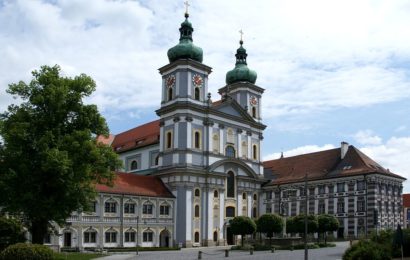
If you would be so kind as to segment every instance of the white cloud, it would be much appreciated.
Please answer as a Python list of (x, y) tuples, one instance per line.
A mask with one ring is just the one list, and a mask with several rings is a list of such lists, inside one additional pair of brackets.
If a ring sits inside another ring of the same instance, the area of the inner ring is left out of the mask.
[(362, 145), (378, 145), (382, 143), (382, 139), (378, 136), (374, 134), (372, 130), (366, 129), (368, 130), (361, 130), (354, 134), (353, 137), (356, 141), (357, 142)]
[(410, 174), (410, 136), (405, 137), (392, 137), (385, 142), (381, 144), (375, 145), (366, 145), (360, 148), (359, 149), (384, 167), (389, 168), (392, 172), (400, 175), (408, 179), (404, 184), (404, 192), (410, 193), (410, 182), (409, 184)]
[[(245, 45), (249, 54), (247, 64), (259, 74), (257, 84), (267, 89), (263, 101), (265, 119), (273, 116), (298, 114), (341, 107), (360, 107), (410, 98), (410, 82), (407, 68), (403, 65), (410, 59), (410, 30), (409, 2), (403, 0), (386, 3), (369, 1), (345, 1), (338, 3), (321, 0), (303, 2), (294, 0), (278, 2), (260, 1), (251, 5), (248, 1), (213, 1), (195, 1), (191, 5), (191, 18), (194, 28), (194, 43), (204, 48), (204, 62), (214, 68), (210, 78), (210, 91), (214, 94), (213, 99), (217, 99), (217, 89), (224, 85), (225, 73), (234, 67), (234, 54), (238, 44), (238, 31), (241, 27), (245, 32)], [(93, 77), (98, 83), (98, 89), (89, 101), (97, 103), (104, 114), (114, 110), (129, 110), (149, 107), (153, 108), (159, 105), (161, 81), (156, 69), (167, 64), (166, 50), (178, 42), (178, 28), (183, 19), (183, 3), (156, 0), (150, 1), (55, 0), (50, 3), (43, 1), (19, 0), (15, 1), (5, 1), (0, 10), (0, 39), (2, 61), (0, 65), (0, 93), (10, 83), (30, 79), (30, 71), (44, 64), (61, 64), (64, 70), (73, 75), (83, 72)], [(0, 94), (0, 111), (13, 101), (8, 97)]]
[[(335, 146), (331, 144), (326, 144), (322, 146), (314, 145), (307, 145), (299, 147), (286, 151), (283, 152), (284, 157), (288, 157), (298, 155), (326, 150), (332, 149), (336, 147)], [(276, 159), (280, 158), (281, 154), (282, 153), (272, 153), (274, 154), (269, 154), (263, 157), (263, 161), (269, 160)]]

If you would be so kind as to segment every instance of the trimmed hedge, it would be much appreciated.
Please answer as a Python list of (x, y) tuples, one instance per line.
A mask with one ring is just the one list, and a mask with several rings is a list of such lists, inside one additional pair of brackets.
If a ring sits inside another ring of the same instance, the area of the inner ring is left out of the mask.
[[(180, 250), (180, 248), (176, 247), (138, 247), (138, 251), (171, 251)], [(104, 250), (106, 250), (109, 252), (132, 252), (136, 251), (136, 247), (116, 247), (112, 248), (104, 248)]]
[(365, 259), (380, 260), (390, 260), (391, 258), (390, 253), (382, 248), (376, 243), (372, 241), (361, 240), (356, 244), (352, 245), (351, 247), (346, 250), (343, 256), (343, 260), (361, 260)]
[(14, 259), (23, 260), (51, 260), (54, 258), (54, 254), (52, 250), (48, 247), (43, 245), (33, 244), (20, 243), (9, 246), (5, 250), (1, 252), (0, 256), (0, 260), (10, 260)]

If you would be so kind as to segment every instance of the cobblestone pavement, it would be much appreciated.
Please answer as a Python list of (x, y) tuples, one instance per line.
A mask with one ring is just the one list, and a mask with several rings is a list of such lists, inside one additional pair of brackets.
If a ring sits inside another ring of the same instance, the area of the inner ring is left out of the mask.
[[(193, 260), (198, 259), (198, 251), (202, 251), (202, 259), (226, 259), (224, 260), (233, 259), (240, 259), (263, 260), (267, 259), (274, 260), (295, 260), (304, 259), (304, 250), (296, 250), (292, 251), (284, 250), (279, 250), (274, 253), (267, 251), (255, 251), (253, 255), (250, 255), (249, 252), (239, 251), (230, 251), (227, 259), (223, 248), (194, 248), (192, 249), (184, 249), (180, 251), (176, 251), (140, 252), (138, 256), (133, 253), (129, 254), (114, 255), (101, 258), (97, 260), (133, 260), (131, 259), (140, 260), (147, 260), (151, 259), (156, 260)], [(336, 247), (330, 248), (315, 249), (309, 250), (309, 259), (314, 260), (337, 260), (341, 259), (344, 252), (348, 246), (348, 242), (337, 242)]]

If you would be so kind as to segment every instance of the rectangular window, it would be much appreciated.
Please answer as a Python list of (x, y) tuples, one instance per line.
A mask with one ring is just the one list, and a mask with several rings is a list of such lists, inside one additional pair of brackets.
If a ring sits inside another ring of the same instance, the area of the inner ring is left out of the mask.
[(270, 205), (266, 205), (266, 213), (272, 213), (272, 209)]
[(149, 215), (153, 214), (153, 205), (151, 204), (144, 204), (143, 207), (143, 214), (147, 214)]
[(125, 242), (135, 242), (135, 235), (136, 235), (134, 231), (128, 231), (126, 232), (125, 233)]
[(338, 183), (337, 186), (337, 192), (344, 192), (345, 190), (345, 183)]
[(305, 196), (306, 195), (306, 191), (304, 187), (303, 187), (301, 188), (300, 189), (300, 196)]
[(135, 204), (133, 203), (125, 203), (124, 208), (124, 213), (127, 214), (134, 214), (135, 212)]
[(388, 202), (385, 202), (385, 205), (386, 213), (389, 213), (389, 207)]
[(116, 203), (114, 202), (105, 202), (105, 212), (108, 213), (116, 213)]
[(364, 197), (359, 197), (357, 203), (357, 211), (360, 212), (364, 212), (365, 210), (365, 202), (363, 198)]
[(233, 207), (226, 207), (226, 217), (235, 217), (235, 208)]
[(342, 201), (340, 202), (338, 202), (337, 205), (337, 213), (343, 213), (345, 212), (344, 207), (344, 202)]
[(153, 242), (153, 232), (143, 232), (143, 242)]
[(161, 205), (160, 208), (160, 215), (169, 215), (169, 211), (170, 207), (167, 205)]
[(267, 200), (271, 200), (272, 198), (272, 192), (271, 191), (267, 191), (266, 194), (266, 198)]
[(108, 243), (116, 243), (116, 238), (117, 238), (116, 234), (118, 233), (114, 232), (106, 232), (105, 235), (105, 242)]
[(84, 235), (84, 243), (96, 243), (96, 232), (85, 232)]
[(325, 212), (325, 202), (323, 201), (319, 201), (318, 208), (318, 214), (324, 214)]
[(357, 190), (360, 191), (365, 190), (365, 182), (363, 181), (357, 181)]
[(410, 209), (407, 209), (407, 220), (409, 220), (410, 222)]

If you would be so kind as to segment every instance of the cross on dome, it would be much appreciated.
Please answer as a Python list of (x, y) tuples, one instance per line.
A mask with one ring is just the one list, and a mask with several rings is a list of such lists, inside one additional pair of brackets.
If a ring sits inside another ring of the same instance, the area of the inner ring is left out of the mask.
[(188, 9), (190, 5), (188, 1), (185, 1), (184, 4), (186, 8), (185, 15), (185, 17), (188, 17), (189, 16)]
[(244, 32), (241, 30), (243, 29), (239, 30), (240, 36), (240, 43), (242, 46), (243, 42), (243, 36)]

